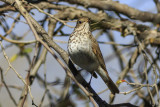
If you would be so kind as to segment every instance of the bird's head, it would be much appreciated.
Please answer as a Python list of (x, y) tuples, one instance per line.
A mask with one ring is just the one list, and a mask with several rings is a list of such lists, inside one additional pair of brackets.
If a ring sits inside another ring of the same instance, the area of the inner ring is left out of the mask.
[(86, 30), (86, 31), (90, 30), (90, 24), (89, 26), (90, 22), (90, 19), (86, 17), (82, 17), (78, 19), (77, 22), (75, 29), (78, 30)]

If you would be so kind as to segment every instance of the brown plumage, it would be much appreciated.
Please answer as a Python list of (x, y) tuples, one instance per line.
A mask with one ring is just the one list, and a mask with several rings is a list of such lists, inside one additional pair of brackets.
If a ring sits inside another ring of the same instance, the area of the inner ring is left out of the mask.
[[(106, 68), (104, 60), (102, 55), (98, 44), (96, 40), (92, 35), (89, 23), (89, 19), (87, 17), (83, 17), (78, 19), (77, 24), (73, 32), (70, 36), (68, 43), (68, 50), (70, 57), (75, 64), (86, 70), (91, 73), (95, 78), (97, 72), (106, 84), (113, 94), (118, 93), (119, 93), (119, 89), (117, 87), (114, 83), (109, 76), (109, 75)], [(96, 72), (96, 73), (94, 72), (95, 70)]]

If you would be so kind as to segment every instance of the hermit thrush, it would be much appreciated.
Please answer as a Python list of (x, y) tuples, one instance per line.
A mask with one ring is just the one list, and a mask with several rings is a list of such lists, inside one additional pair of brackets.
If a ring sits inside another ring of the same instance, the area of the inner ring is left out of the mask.
[[(68, 43), (68, 49), (69, 55), (71, 59), (75, 64), (91, 73), (95, 78), (97, 72), (100, 76), (106, 84), (110, 90), (113, 94), (118, 93), (119, 93), (119, 89), (117, 87), (114, 83), (109, 76), (109, 75), (106, 68), (104, 60), (102, 55), (98, 44), (96, 40), (92, 35), (89, 22), (89, 18), (85, 17), (82, 17), (78, 19), (77, 24), (74, 30), (70, 36)], [(96, 72), (95, 74), (94, 70)]]

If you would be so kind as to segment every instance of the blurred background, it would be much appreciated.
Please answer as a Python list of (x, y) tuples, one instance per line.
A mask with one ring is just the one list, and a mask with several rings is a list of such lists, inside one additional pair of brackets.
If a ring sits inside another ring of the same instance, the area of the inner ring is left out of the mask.
[[(61, 1), (50, 0), (42, 1), (30, 0), (24, 2), (23, 5), (31, 16), (53, 37), (53, 41), (67, 52), (67, 43), (70, 35), (74, 29), (56, 20), (56, 24), (50, 27), (54, 30), (49, 33), (49, 24), (56, 19), (54, 19), (47, 15), (39, 11), (29, 3), (36, 5), (45, 12), (49, 13), (62, 20), (68, 25), (75, 27), (77, 18), (81, 16), (79, 12), (84, 16), (88, 13), (88, 17), (91, 18), (92, 24), (96, 23), (98, 19), (98, 14), (102, 13), (108, 16), (106, 20), (111, 22), (114, 20), (118, 21), (111, 25), (100, 24), (95, 25), (92, 33), (99, 43), (100, 48), (103, 55), (108, 72), (113, 81), (119, 86), (120, 94), (116, 94), (114, 98), (110, 98), (110, 92), (105, 84), (98, 75), (98, 79), (92, 78), (91, 86), (103, 100), (111, 104), (130, 103), (137, 106), (146, 107), (152, 105), (156, 106), (160, 104), (159, 100), (159, 85), (160, 87), (159, 70), (159, 45), (153, 45), (147, 42), (146, 45), (143, 40), (150, 41), (153, 39), (145, 39), (148, 37), (143, 34), (143, 38), (138, 38), (138, 42), (135, 38), (135, 34), (129, 32), (128, 27), (120, 29), (115, 27), (122, 23), (134, 23), (137, 32), (140, 31), (139, 37), (146, 31), (139, 30), (138, 26), (142, 25), (141, 29), (146, 27), (148, 31), (152, 32), (154, 31), (158, 36), (159, 28), (159, 22), (154, 22), (141, 20), (137, 15), (135, 19), (126, 14), (129, 9), (136, 9), (141, 12), (148, 12), (152, 14), (159, 14), (159, 0), (109, 0), (113, 3), (117, 3), (117, 7), (122, 4), (128, 5), (128, 10), (124, 8), (125, 13), (117, 11), (111, 7), (105, 8), (103, 9), (98, 7), (99, 1), (97, 0), (97, 5), (90, 5), (91, 0), (86, 1), (86, 3), (75, 0), (59, 0)], [(0, 35), (1, 35), (8, 39), (1, 38), (0, 59), (1, 76), (0, 89), (0, 107), (16, 107), (20, 102), (21, 95), (25, 86), (21, 79), (19, 79), (14, 71), (10, 66), (8, 60), (14, 68), (25, 81), (37, 49), (38, 56), (36, 56), (36, 60), (32, 69), (31, 68), (31, 73), (39, 59), (41, 59), (45, 48), (40, 43), (36, 49), (36, 43), (22, 44), (24, 43), (18, 44), (7, 40), (26, 41), (31, 41), (35, 40), (35, 36), (33, 35), (32, 31), (23, 16), (18, 12), (20, 11), (14, 9), (14, 5), (11, 5), (9, 0), (5, 2), (0, 1)], [(34, 98), (34, 102), (37, 106), (48, 107), (92, 107), (93, 105), (83, 91), (76, 85), (74, 81), (70, 80), (69, 89), (65, 99), (62, 99), (62, 95), (66, 88), (65, 84), (66, 82), (66, 74), (63, 68), (51, 54), (46, 51), (46, 56), (37, 69), (33, 83), (31, 85), (31, 92)], [(87, 82), (89, 82), (91, 75), (84, 70), (75, 65)], [(27, 107), (32, 107), (32, 100), (28, 92), (24, 106)], [(66, 8), (75, 8), (73, 12), (75, 16), (63, 16), (67, 10)], [(52, 49), (61, 61), (64, 62), (59, 53)], [(139, 48), (140, 41), (144, 46), (144, 50)], [(91, 16), (90, 13), (93, 13), (97, 19)], [(146, 58), (141, 51), (145, 51)], [(5, 52), (9, 59), (9, 60), (4, 56)], [(123, 78), (123, 72), (127, 72)], [(47, 7), (47, 3), (52, 4)], [(6, 84), (9, 90), (8, 91), (5, 85)], [(127, 29), (127, 34), (124, 29)], [(128, 81), (126, 83), (122, 80)], [(10, 97), (13, 96), (13, 99)], [(107, 4), (107, 0), (105, 0)], [(113, 24), (117, 23), (117, 25)]]

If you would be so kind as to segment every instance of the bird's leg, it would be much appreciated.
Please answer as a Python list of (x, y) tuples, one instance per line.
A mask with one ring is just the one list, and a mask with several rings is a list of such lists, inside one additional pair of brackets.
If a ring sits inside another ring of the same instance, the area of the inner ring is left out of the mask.
[(89, 83), (90, 86), (91, 82), (93, 75), (94, 71), (92, 74), (91, 72), (91, 77)]

